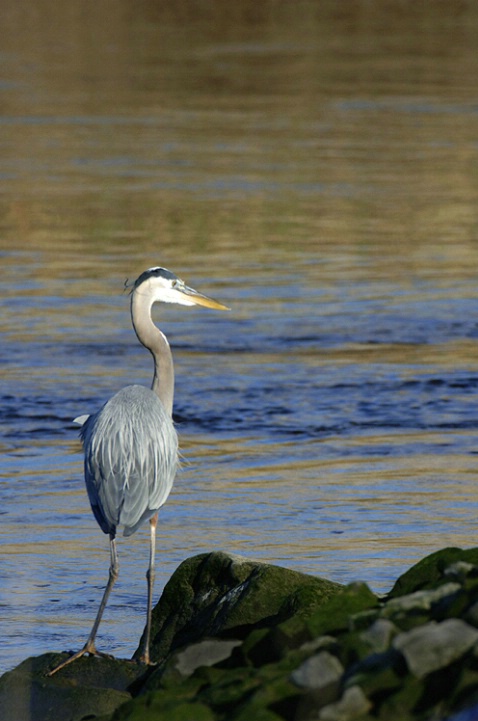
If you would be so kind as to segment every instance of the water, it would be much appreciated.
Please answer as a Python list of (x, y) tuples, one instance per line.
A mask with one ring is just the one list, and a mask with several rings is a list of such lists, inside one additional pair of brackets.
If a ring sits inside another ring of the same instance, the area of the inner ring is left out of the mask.
[[(81, 647), (88, 632), (107, 577), (108, 542), (95, 523), (83, 488), (81, 451), (72, 418), (94, 410), (126, 383), (151, 383), (151, 360), (132, 334), (125, 282), (152, 265), (166, 265), (195, 287), (232, 307), (230, 314), (176, 307), (158, 308), (154, 315), (173, 346), (177, 380), (175, 412), (185, 464), (159, 517), (157, 595), (181, 560), (196, 553), (220, 549), (294, 568), (345, 583), (360, 579), (382, 593), (415, 561), (443, 545), (474, 546), (477, 513), (476, 444), (478, 386), (476, 273), (478, 122), (474, 35), (478, 19), (474, 7), (440, 6), (440, 12), (401, 3), (402, 13), (379, 4), (279, 3), (197, 6), (182, 2), (176, 9), (121, 2), (113, 14), (101, 3), (83, 15), (76, 8), (44, 0), (32, 8), (7, 2), (2, 43), (0, 142), (1, 363), (0, 574), (1, 671), (31, 654)], [(99, 647), (124, 656), (134, 652), (144, 621), (147, 529), (119, 542), (120, 576), (100, 630)]]

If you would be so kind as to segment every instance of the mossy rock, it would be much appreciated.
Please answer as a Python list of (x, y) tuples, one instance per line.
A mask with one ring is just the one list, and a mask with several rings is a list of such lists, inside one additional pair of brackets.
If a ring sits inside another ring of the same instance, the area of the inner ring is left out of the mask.
[(291, 650), (299, 648), (303, 644), (312, 639), (312, 635), (304, 620), (295, 616), (271, 628), (259, 629), (250, 633), (243, 643), (231, 657), (227, 663), (228, 666), (239, 665), (241, 662), (246, 665), (251, 664), (257, 667), (276, 662), (285, 657)]
[(208, 688), (202, 690), (201, 699), (217, 711), (228, 715), (235, 709), (239, 707), (260, 685), (260, 680), (257, 674), (245, 669), (236, 669), (228, 672), (218, 681)]
[(162, 692), (151, 692), (125, 704), (113, 714), (110, 721), (216, 721), (216, 716), (209, 707), (200, 702), (193, 701), (183, 701), (168, 697)]
[(219, 636), (244, 639), (253, 628), (273, 626), (293, 616), (308, 617), (326, 601), (341, 591), (343, 587), (336, 583), (277, 566), (248, 560), (220, 552), (197, 555), (183, 562), (172, 576), (153, 612), (151, 655), (152, 660), (160, 662), (174, 649), (191, 643), (206, 636)]
[(277, 715), (283, 719), (295, 718), (295, 711), (301, 697), (301, 692), (290, 680), (290, 673), (273, 666), (266, 667), (259, 669), (238, 669), (229, 673), (230, 678), (224, 677), (223, 682), (202, 691), (200, 696), (201, 700), (210, 705), (220, 718), (229, 721), (240, 719), (273, 718)]
[(397, 672), (392, 663), (381, 655), (383, 657), (377, 659), (375, 670), (369, 669), (368, 673), (357, 671), (347, 680), (347, 685), (359, 685), (363, 690), (367, 697), (371, 699), (377, 705), (386, 698), (390, 696), (401, 688), (403, 684), (403, 678)]
[(38, 721), (78, 721), (86, 717), (110, 716), (112, 712), (131, 698), (129, 688), (144, 673), (144, 669), (130, 662), (86, 657), (76, 661), (53, 677), (47, 677), (47, 673), (65, 658), (65, 654), (45, 654), (38, 657), (29, 658), (17, 667), (0, 678), (0, 718), (4, 721)]
[[(205, 554), (186, 560), (175, 572), (154, 612), (152, 657), (160, 663), (151, 669), (134, 662), (83, 657), (50, 678), (45, 673), (65, 658), (65, 654), (50, 654), (28, 660), (0, 678), (0, 721), (77, 721), (89, 717), (104, 721), (309, 721), (320, 716), (334, 718), (347, 713), (351, 721), (378, 719), (385, 721), (429, 721), (462, 709), (478, 701), (478, 653), (472, 639), (462, 654), (436, 669), (417, 661), (418, 674), (397, 639), (417, 626), (444, 624), (478, 625), (478, 548), (467, 551), (451, 548), (426, 557), (398, 580), (387, 601), (378, 598), (365, 584), (355, 583), (346, 587), (280, 567), (218, 553)], [(316, 683), (317, 678), (325, 679), (324, 650), (338, 662), (338, 675), (331, 683)], [(466, 640), (478, 632), (472, 627), (466, 629)]]
[(375, 700), (374, 711), (381, 721), (417, 721), (420, 717), (416, 711), (416, 707), (423, 695), (423, 683), (410, 676), (408, 676), (403, 679), (399, 689), (383, 698)]
[(228, 718), (228, 721), (284, 721), (284, 717), (272, 711), (271, 709), (265, 708), (259, 705), (255, 705), (251, 703), (246, 706), (234, 711), (233, 715)]
[(379, 601), (376, 595), (364, 583), (353, 583), (346, 587), (322, 604), (320, 608), (306, 620), (306, 625), (313, 636), (329, 634), (335, 634), (341, 631), (349, 631), (352, 616), (378, 607)]
[(420, 561), (399, 577), (388, 595), (388, 599), (404, 596), (419, 590), (429, 589), (434, 588), (447, 580), (443, 573), (453, 564), (460, 561), (478, 566), (478, 548), (467, 549), (465, 550), (453, 547), (449, 547), (431, 554)]

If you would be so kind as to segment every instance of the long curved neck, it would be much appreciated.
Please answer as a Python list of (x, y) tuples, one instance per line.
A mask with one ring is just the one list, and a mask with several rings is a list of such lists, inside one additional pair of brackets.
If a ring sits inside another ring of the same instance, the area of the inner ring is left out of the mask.
[(154, 301), (151, 295), (143, 289), (133, 292), (131, 300), (131, 315), (133, 327), (139, 340), (153, 355), (154, 363), (154, 375), (152, 385), (152, 389), (158, 396), (168, 414), (172, 415), (174, 388), (174, 371), (172, 355), (166, 336), (156, 327), (151, 318), (151, 309)]

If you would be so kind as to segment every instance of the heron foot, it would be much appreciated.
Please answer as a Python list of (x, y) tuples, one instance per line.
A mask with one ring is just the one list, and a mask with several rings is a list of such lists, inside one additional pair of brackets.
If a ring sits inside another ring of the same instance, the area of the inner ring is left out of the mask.
[(58, 671), (85, 655), (95, 656), (111, 660), (115, 658), (113, 655), (98, 651), (93, 643), (87, 642), (84, 647), (57, 666), (52, 670), (46, 674), (49, 678), (58, 672)]
[(139, 657), (135, 659), (131, 659), (137, 662), (136, 663), (149, 666), (157, 666), (159, 662), (153, 661), (151, 659), (149, 653), (149, 651), (145, 650), (143, 650), (143, 651)]

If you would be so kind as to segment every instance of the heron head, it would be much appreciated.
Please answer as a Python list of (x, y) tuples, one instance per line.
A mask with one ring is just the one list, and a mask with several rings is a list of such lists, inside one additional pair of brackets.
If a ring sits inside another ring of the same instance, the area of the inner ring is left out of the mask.
[(173, 273), (167, 269), (160, 267), (154, 267), (147, 270), (140, 275), (134, 283), (132, 293), (141, 292), (143, 289), (151, 294), (153, 302), (159, 302), (174, 303), (187, 306), (197, 305), (218, 310), (229, 310), (228, 307), (200, 293), (187, 285)]

